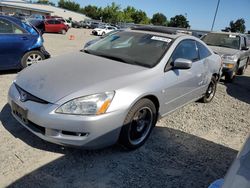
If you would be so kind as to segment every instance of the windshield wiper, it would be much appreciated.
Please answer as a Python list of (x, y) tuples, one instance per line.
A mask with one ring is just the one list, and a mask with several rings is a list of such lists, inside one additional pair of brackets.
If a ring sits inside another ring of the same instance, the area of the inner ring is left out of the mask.
[(113, 60), (122, 62), (126, 63), (130, 63), (128, 61), (122, 58), (109, 55), (99, 54), (95, 54), (95, 55), (106, 58)]

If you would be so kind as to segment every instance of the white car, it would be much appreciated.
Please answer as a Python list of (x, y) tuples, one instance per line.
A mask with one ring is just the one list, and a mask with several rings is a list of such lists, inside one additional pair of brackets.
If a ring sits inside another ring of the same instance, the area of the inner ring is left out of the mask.
[(92, 34), (97, 35), (97, 36), (104, 35), (112, 31), (117, 30), (117, 28), (112, 26), (103, 26), (99, 28), (95, 28), (92, 32)]

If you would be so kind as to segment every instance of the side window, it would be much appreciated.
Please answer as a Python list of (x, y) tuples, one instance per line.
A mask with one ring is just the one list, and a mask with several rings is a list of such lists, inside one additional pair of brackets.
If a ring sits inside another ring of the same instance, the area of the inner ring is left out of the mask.
[(246, 47), (246, 43), (245, 42), (244, 37), (240, 37), (241, 44), (241, 48), (244, 47)]
[(12, 23), (6, 20), (4, 20), (0, 19), (0, 34), (21, 34), (24, 32)]
[(54, 21), (52, 20), (48, 20), (47, 23), (52, 24), (54, 24)]
[(207, 49), (208, 48), (199, 42), (196, 42), (198, 48), (200, 59), (203, 59), (211, 55), (211, 52)]
[(195, 41), (191, 40), (185, 40), (181, 42), (180, 42), (178, 46), (177, 46), (170, 59), (170, 63), (173, 63), (176, 59), (181, 58), (187, 59), (192, 61), (194, 62), (198, 60), (199, 60), (199, 56)]
[(55, 19), (55, 24), (61, 24), (63, 22), (56, 20)]

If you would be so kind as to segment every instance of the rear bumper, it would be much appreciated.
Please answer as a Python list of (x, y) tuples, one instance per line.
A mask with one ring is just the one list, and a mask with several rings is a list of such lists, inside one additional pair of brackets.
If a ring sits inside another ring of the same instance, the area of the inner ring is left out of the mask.
[(44, 48), (44, 46), (42, 46), (41, 48), (40, 46), (40, 51), (45, 57), (45, 59), (47, 59), (51, 57), (50, 53)]

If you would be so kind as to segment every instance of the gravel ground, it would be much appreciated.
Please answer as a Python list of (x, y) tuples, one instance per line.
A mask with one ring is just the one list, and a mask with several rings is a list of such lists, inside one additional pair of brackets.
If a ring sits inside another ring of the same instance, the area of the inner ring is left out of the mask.
[[(96, 188), (109, 187), (156, 187), (205, 188), (214, 180), (223, 176), (237, 153), (249, 132), (250, 118), (250, 67), (244, 76), (239, 76), (233, 84), (226, 84), (222, 81), (218, 86), (216, 95), (212, 103), (206, 104), (196, 102), (188, 105), (160, 120), (146, 144), (137, 150), (128, 152), (118, 145), (97, 151), (88, 151), (70, 148), (66, 148), (46, 142), (33, 135), (19, 124), (10, 114), (10, 109), (7, 103), (7, 91), (16, 74), (15, 72), (0, 72), (0, 79), (0, 168), (0, 187), (92, 187)], [(84, 42), (92, 38), (89, 30), (81, 29), (71, 29), (67, 35), (49, 34), (44, 35), (46, 49), (54, 56), (59, 55), (76, 50), (80, 50)], [(76, 40), (68, 40), (69, 35), (75, 35)]]

